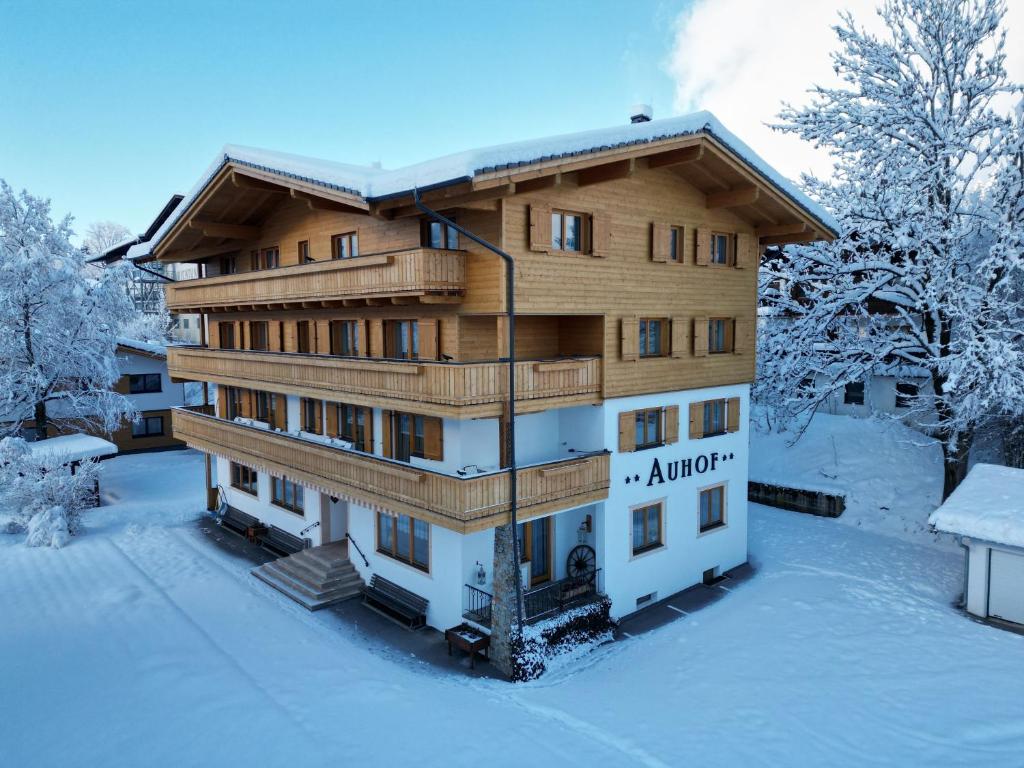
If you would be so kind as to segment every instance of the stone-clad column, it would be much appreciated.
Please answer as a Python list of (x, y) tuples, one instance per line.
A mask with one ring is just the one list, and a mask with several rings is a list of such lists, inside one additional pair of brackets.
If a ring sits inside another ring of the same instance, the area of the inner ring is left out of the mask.
[(493, 590), (490, 655), (491, 662), (509, 677), (514, 677), (514, 646), (513, 639), (518, 633), (516, 602), (516, 580), (520, 578), (519, 557), (513, 555), (514, 541), (511, 523), (495, 528), (494, 535), (494, 556), (492, 585)]

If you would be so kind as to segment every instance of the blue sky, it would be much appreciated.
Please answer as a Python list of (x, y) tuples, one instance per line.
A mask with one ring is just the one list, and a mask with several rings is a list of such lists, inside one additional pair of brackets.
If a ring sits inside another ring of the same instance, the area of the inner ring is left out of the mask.
[(503, 2), (205, 2), (48, 2), (0, 0), (3, 34), (0, 61), (0, 175), (12, 185), (52, 199), (55, 214), (73, 213), (79, 233), (92, 221), (111, 218), (141, 232), (172, 192), (186, 192), (224, 143), (248, 144), (356, 163), (378, 162), (392, 167), (471, 147), (625, 122), (632, 102), (653, 102), (658, 117), (672, 113), (675, 86), (664, 65), (673, 44), (675, 21), (687, 0)]

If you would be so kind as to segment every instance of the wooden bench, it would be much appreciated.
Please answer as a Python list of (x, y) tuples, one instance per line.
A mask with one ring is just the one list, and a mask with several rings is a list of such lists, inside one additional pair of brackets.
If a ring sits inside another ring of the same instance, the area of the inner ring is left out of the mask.
[(275, 554), (282, 556), (292, 555), (306, 548), (305, 540), (275, 526), (269, 526), (259, 537), (260, 544), (265, 549)]
[(235, 532), (245, 537), (250, 530), (259, 527), (259, 521), (257, 518), (231, 506), (227, 506), (225, 514), (218, 518), (219, 525)]
[(362, 588), (364, 605), (386, 617), (406, 626), (410, 629), (420, 629), (426, 625), (426, 613), (429, 601), (375, 574), (371, 578), (369, 585)]

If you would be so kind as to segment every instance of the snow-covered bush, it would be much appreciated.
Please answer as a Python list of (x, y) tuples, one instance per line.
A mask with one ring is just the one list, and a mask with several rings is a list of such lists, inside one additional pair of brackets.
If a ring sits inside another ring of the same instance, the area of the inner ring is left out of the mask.
[(611, 600), (602, 596), (599, 600), (563, 612), (550, 619), (523, 627), (522, 632), (514, 633), (511, 640), (512, 670), (511, 678), (513, 682), (522, 682), (537, 679), (559, 662), (567, 663), (587, 653), (596, 646), (611, 640), (615, 622), (610, 616)]
[(98, 462), (90, 460), (81, 462), (73, 469), (65, 456), (51, 452), (33, 453), (26, 442), (19, 438), (5, 438), (0, 443), (0, 508), (6, 519), (2, 529), (9, 533), (26, 533), (28, 546), (47, 546), (60, 547), (67, 543), (68, 538), (78, 532), (82, 511), (95, 505), (95, 492), (99, 471)]

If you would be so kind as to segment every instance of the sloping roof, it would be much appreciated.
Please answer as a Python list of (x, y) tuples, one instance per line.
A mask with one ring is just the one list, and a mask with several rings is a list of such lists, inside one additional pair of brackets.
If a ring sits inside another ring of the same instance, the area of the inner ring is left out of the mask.
[(840, 226), (833, 216), (772, 167), (730, 131), (710, 112), (702, 111), (683, 116), (474, 149), (391, 170), (355, 165), (244, 146), (226, 145), (190, 192), (167, 218), (149, 241), (132, 246), (127, 255), (131, 260), (147, 256), (226, 164), (231, 162), (361, 197), (368, 201), (410, 194), (415, 189), (424, 190), (472, 179), (476, 176), (550, 160), (577, 157), (602, 151), (702, 133), (710, 135), (744, 161), (785, 197), (837, 234)]
[(123, 337), (118, 337), (117, 342), (118, 348), (128, 352), (141, 354), (162, 359), (166, 359), (167, 353), (165, 345), (155, 343), (145, 342), (140, 340)]
[(60, 436), (29, 443), (30, 450), (35, 456), (48, 455), (57, 456), (68, 462), (79, 461), (118, 454), (118, 447), (111, 442), (95, 436), (80, 433)]
[(939, 531), (971, 537), (994, 543), (1024, 547), (1024, 470), (1009, 467), (987, 464), (977, 464), (970, 471), (968, 475), (952, 494), (929, 518), (929, 523)]

